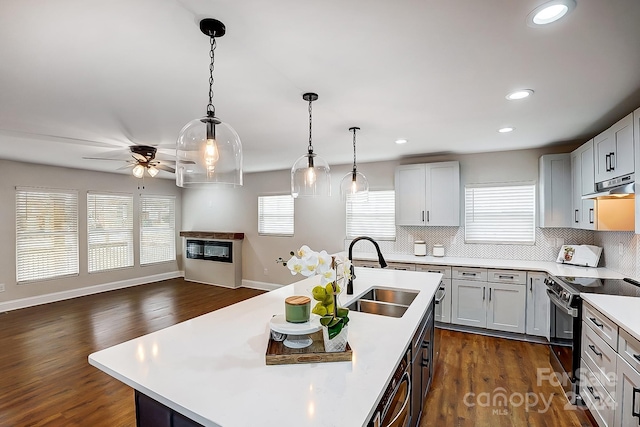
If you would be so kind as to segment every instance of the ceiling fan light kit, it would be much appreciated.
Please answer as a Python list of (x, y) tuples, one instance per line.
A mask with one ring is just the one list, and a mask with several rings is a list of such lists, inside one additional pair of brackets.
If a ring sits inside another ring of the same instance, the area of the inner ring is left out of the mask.
[(347, 200), (348, 195), (358, 195), (358, 200), (367, 201), (368, 199), (369, 183), (365, 176), (357, 170), (356, 159), (356, 131), (361, 129), (358, 127), (350, 127), (349, 131), (353, 132), (353, 169), (342, 178), (341, 185), (341, 196), (342, 200)]
[(219, 184), (242, 185), (243, 181), (242, 163), (243, 159), (241, 141), (235, 130), (228, 124), (216, 117), (213, 102), (213, 85), (214, 53), (216, 45), (216, 37), (222, 37), (226, 31), (224, 24), (216, 19), (201, 19), (200, 26), (201, 31), (210, 38), (209, 99), (206, 115), (188, 122), (181, 130), (176, 143), (176, 185), (180, 187), (198, 187), (210, 184)]
[(291, 170), (291, 193), (294, 198), (300, 197), (317, 196), (330, 196), (331, 190), (330, 168), (326, 160), (316, 155), (313, 150), (312, 139), (312, 102), (318, 99), (318, 95), (314, 93), (305, 93), (302, 98), (308, 102), (309, 122), (309, 137), (307, 153), (296, 160)]

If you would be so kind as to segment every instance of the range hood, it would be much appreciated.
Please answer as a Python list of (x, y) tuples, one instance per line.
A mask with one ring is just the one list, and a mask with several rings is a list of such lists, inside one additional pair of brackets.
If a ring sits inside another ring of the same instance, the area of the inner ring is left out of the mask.
[(601, 182), (596, 184), (596, 192), (594, 193), (582, 196), (582, 199), (604, 199), (627, 198), (633, 198), (635, 193), (634, 173), (628, 175)]

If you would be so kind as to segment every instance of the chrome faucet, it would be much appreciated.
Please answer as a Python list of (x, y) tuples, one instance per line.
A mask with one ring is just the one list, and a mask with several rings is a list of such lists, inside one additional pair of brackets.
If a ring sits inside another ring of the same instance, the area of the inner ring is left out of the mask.
[[(387, 267), (387, 264), (376, 241), (370, 237), (364, 236), (360, 236), (353, 239), (349, 246), (348, 253), (348, 258), (351, 262), (353, 259), (352, 253), (354, 244), (361, 240), (367, 240), (373, 243), (377, 252), (378, 257), (381, 268)], [(347, 285), (347, 294), (352, 296), (353, 292), (353, 280), (356, 278), (355, 273), (355, 269), (352, 263), (350, 270), (350, 278)]]

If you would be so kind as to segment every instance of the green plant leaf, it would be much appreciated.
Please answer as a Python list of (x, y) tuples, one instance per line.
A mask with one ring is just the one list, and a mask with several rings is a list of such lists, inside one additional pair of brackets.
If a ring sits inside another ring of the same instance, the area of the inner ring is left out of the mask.
[(341, 332), (343, 328), (343, 324), (342, 319), (338, 319), (338, 323), (334, 324), (336, 325), (330, 326), (328, 328), (328, 333), (329, 339), (333, 339), (334, 338)]

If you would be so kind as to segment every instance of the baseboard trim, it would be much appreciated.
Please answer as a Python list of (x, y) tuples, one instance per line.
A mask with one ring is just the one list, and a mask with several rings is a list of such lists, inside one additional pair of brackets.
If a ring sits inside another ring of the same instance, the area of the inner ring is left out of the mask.
[(477, 334), (497, 338), (502, 338), (540, 344), (549, 344), (549, 342), (546, 338), (542, 337), (524, 334), (486, 329), (482, 328), (460, 325), (449, 323), (444, 323), (435, 321), (435, 327), (442, 329), (460, 332)]
[(172, 271), (174, 272), (163, 273), (119, 281), (96, 285), (75, 289), (13, 300), (0, 303), (0, 312), (4, 312), (24, 308), (85, 296), (113, 290), (121, 289), (158, 281), (170, 279), (184, 276), (183, 271)]
[(250, 288), (253, 289), (269, 291), (281, 288), (283, 285), (273, 283), (263, 282), (248, 280), (242, 279), (242, 287)]

